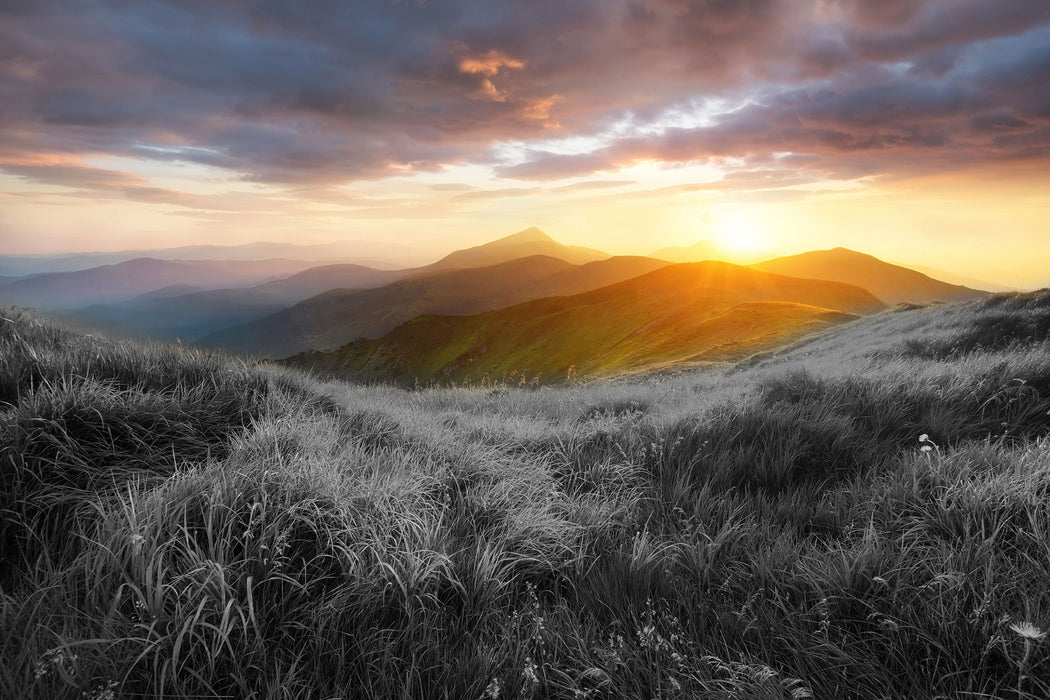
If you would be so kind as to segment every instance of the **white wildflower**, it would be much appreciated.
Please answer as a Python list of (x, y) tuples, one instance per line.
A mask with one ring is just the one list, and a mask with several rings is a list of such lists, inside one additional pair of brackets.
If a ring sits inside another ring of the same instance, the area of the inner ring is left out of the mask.
[(1023, 638), (1033, 640), (1040, 640), (1044, 638), (1047, 633), (1034, 624), (1026, 621), (1027, 622), (1016, 623), (1009, 625), (1010, 629)]

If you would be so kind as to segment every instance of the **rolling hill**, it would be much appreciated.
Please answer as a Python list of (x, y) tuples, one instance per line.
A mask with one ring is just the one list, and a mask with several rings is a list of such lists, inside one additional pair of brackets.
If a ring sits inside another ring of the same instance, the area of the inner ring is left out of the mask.
[(360, 337), (376, 337), (417, 316), (425, 314), (464, 314), (477, 313), (547, 296), (579, 293), (641, 275), (669, 264), (664, 261), (641, 257), (619, 257), (578, 265), (554, 257), (537, 255), (485, 267), (422, 273), (379, 288), (367, 290), (334, 290), (311, 298), (281, 312), (201, 338), (200, 344), (235, 352), (265, 354), (279, 357), (312, 348), (333, 348)]
[(943, 282), (911, 269), (885, 262), (873, 256), (839, 247), (828, 250), (811, 251), (796, 255), (778, 258), (751, 265), (754, 269), (790, 276), (843, 282), (863, 287), (889, 305), (905, 302), (960, 301), (978, 299), (987, 296), (986, 292)]
[(734, 360), (779, 345), (809, 332), (884, 308), (884, 304), (862, 288), (841, 283), (793, 278), (712, 261), (668, 266), (633, 279), (577, 295), (541, 299), (490, 312), (466, 316), (421, 316), (374, 340), (361, 339), (330, 352), (306, 352), (283, 361), (290, 366), (326, 371), (363, 380), (388, 380), (397, 382), (466, 380), (479, 381), (515, 372), (557, 381), (570, 376), (605, 375), (674, 363)]
[(352, 264), (341, 264), (314, 267), (286, 278), (247, 288), (200, 291), (184, 294), (164, 294), (165, 289), (143, 295), (128, 301), (105, 305), (95, 305), (60, 316), (63, 321), (74, 328), (93, 329), (128, 337), (141, 338), (194, 340), (205, 335), (276, 313), (313, 296), (334, 288), (367, 289), (387, 284), (409, 274), (411, 270), (380, 270)]
[(140, 258), (135, 260), (78, 271), (40, 274), (0, 285), (0, 302), (48, 310), (81, 308), (93, 304), (118, 302), (176, 285), (187, 285), (198, 288), (248, 287), (294, 274), (315, 265), (308, 262), (280, 259), (245, 261), (177, 261)]

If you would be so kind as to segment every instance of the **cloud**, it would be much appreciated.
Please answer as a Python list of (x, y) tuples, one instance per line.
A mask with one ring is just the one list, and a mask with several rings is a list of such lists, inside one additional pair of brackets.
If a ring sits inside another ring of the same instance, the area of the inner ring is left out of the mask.
[(602, 189), (626, 186), (637, 184), (636, 180), (590, 180), (557, 187), (551, 189), (552, 192), (567, 192)]
[(516, 69), (523, 69), (526, 62), (512, 58), (497, 50), (491, 49), (484, 54), (474, 57), (466, 57), (460, 60), (459, 68), (462, 72), (470, 74), (480, 74), (490, 77), (496, 76), (503, 68)]
[[(459, 163), (489, 164), (500, 177), (541, 181), (613, 171), (647, 159), (673, 163), (765, 159), (788, 152), (812, 158), (792, 165), (809, 169), (807, 176), (850, 177), (891, 175), (1028, 158), (1045, 151), (1044, 128), (1050, 118), (1050, 4), (1042, 0), (828, 0), (803, 4), (788, 0), (578, 0), (499, 1), (254, 3), (100, 2), (91, 5), (57, 0), (44, 3), (5, 3), (0, 30), (0, 155), (9, 161), (57, 155), (76, 160), (103, 154), (216, 166), (243, 180), (297, 187), (434, 171)], [(113, 192), (122, 186), (95, 173), (38, 169), (18, 173), (42, 183), (65, 178), (89, 189)], [(595, 139), (593, 151), (568, 154), (547, 145), (552, 136)], [(526, 162), (492, 161), (493, 144), (522, 143)], [(165, 198), (140, 182), (124, 185), (129, 196)]]
[[(745, 106), (716, 116), (710, 123), (688, 127), (670, 127), (655, 135), (633, 135), (612, 139), (604, 146), (587, 154), (567, 155), (533, 150), (526, 161), (497, 169), (502, 177), (537, 180), (582, 176), (595, 171), (616, 171), (646, 160), (673, 163), (721, 162), (730, 169), (741, 166), (725, 163), (726, 159), (764, 160), (793, 172), (806, 171), (813, 177), (848, 179), (875, 176), (902, 176), (977, 167), (984, 164), (1028, 160), (1050, 149), (1045, 132), (1050, 118), (1050, 30), (1044, 27), (1006, 39), (997, 39), (974, 48), (973, 54), (939, 79), (920, 79), (910, 72), (870, 66), (799, 86), (776, 86), (754, 96)], [(792, 161), (777, 162), (776, 154), (791, 153)]]
[(453, 199), (456, 201), (466, 202), (471, 201), (482, 201), (492, 199), (500, 199), (508, 197), (517, 197), (526, 196), (538, 193), (543, 190), (538, 187), (528, 187), (524, 188), (503, 188), (491, 190), (476, 190), (456, 195)]
[(151, 186), (146, 178), (133, 173), (90, 166), (68, 159), (63, 160), (19, 161), (0, 162), (0, 171), (25, 179), (44, 184), (73, 189), (67, 196), (97, 198), (103, 196), (153, 204), (163, 204), (204, 210), (233, 211), (259, 207), (258, 202), (227, 194), (194, 194), (172, 189)]

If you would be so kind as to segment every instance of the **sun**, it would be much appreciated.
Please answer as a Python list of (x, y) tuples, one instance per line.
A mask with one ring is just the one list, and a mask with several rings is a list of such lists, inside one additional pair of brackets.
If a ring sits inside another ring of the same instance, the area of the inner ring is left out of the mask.
[(753, 252), (762, 249), (763, 245), (761, 236), (753, 231), (741, 230), (738, 229), (719, 233), (717, 237), (718, 242), (724, 246), (736, 252)]
[(721, 245), (733, 252), (742, 253), (750, 253), (762, 250), (766, 247), (767, 241), (756, 218), (751, 212), (741, 209), (733, 209), (719, 215), (713, 225), (716, 240)]

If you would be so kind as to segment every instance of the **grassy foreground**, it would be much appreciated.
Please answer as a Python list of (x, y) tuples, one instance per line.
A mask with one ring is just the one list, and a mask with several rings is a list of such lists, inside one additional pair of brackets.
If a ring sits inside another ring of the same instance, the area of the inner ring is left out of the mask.
[(1050, 691), (1050, 496), (1050, 291), (958, 305), (891, 311), (850, 323), (793, 349), (729, 371), (541, 388), (404, 390), (317, 383), (289, 371), (251, 366), (179, 348), (122, 344), (70, 334), (9, 310), (0, 329), (0, 696), (37, 698), (196, 697), (325, 698), (1045, 698)]

